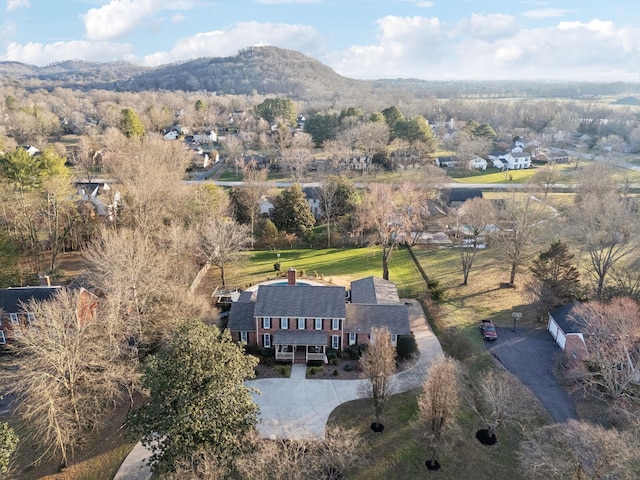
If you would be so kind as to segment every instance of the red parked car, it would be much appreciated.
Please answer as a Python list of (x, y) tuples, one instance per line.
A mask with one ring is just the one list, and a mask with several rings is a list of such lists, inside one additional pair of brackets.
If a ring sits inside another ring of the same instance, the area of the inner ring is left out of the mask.
[(483, 336), (484, 340), (493, 341), (497, 339), (497, 334), (496, 329), (493, 323), (489, 320), (482, 320), (480, 326), (480, 330)]

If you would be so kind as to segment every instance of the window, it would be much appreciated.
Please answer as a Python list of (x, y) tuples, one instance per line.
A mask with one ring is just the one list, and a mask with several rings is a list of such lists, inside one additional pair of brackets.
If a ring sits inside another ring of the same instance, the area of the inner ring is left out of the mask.
[(392, 346), (397, 344), (398, 335), (396, 334), (392, 334), (391, 339)]
[(269, 334), (263, 334), (263, 347), (266, 348), (270, 348), (271, 346), (271, 335)]
[(332, 335), (332, 348), (335, 349), (339, 349), (340, 347), (340, 336), (338, 335)]
[(322, 318), (316, 318), (315, 321), (315, 330), (322, 330), (322, 322), (323, 324)]
[(11, 322), (13, 325), (17, 325), (19, 324), (18, 315), (17, 313), (10, 313), (10, 318)]
[(246, 343), (248, 343), (248, 336), (247, 331), (241, 331), (240, 334), (240, 341)]
[(27, 320), (29, 324), (33, 323), (35, 319), (35, 315), (32, 313), (27, 313)]
[(6, 344), (6, 340), (5, 336), (4, 331), (0, 330), (0, 344)]
[(356, 333), (354, 332), (350, 332), (349, 335), (349, 345), (355, 345), (356, 343)]
[(332, 330), (339, 330), (340, 328), (340, 319), (338, 319), (334, 318), (333, 320), (332, 318)]
[(263, 328), (266, 329), (270, 329), (271, 327), (271, 318), (269, 317), (264, 317), (263, 320)]
[(298, 322), (297, 326), (298, 330), (305, 330), (306, 326), (306, 319), (304, 318), (298, 318)]
[(280, 319), (280, 328), (283, 329), (287, 329), (289, 328), (289, 324), (288, 319), (284, 317)]

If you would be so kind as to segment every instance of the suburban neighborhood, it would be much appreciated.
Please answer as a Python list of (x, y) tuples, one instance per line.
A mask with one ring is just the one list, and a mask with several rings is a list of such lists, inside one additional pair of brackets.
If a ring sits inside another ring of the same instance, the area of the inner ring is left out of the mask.
[[(65, 77), (40, 77), (0, 76), (0, 376), (0, 471), (10, 479), (276, 478), (421, 478), (434, 473), (448, 479), (638, 478), (640, 470), (638, 401), (640, 397), (640, 240), (640, 112), (624, 86), (601, 86), (602, 92), (584, 99), (583, 92), (548, 95), (549, 85), (516, 84), (506, 95), (501, 85), (466, 83), (444, 98), (435, 83), (427, 96), (406, 84), (350, 83), (329, 69), (286, 91), (237, 93), (173, 87), (133, 90), (137, 77), (110, 87), (77, 86)], [(258, 75), (267, 86), (272, 65), (290, 65), (284, 78), (293, 78), (305, 56), (274, 47), (253, 47), (215, 66), (237, 89)], [(189, 68), (185, 65), (161, 74), (169, 86)]]

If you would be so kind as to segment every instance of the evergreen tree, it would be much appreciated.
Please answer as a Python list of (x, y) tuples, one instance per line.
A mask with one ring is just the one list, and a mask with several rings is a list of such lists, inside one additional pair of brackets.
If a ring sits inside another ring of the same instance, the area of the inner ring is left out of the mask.
[(126, 108), (121, 111), (120, 129), (125, 136), (129, 138), (136, 137), (140, 137), (144, 136), (145, 132), (144, 126), (137, 113), (132, 108)]
[(315, 225), (315, 219), (305, 196), (301, 188), (300, 184), (294, 184), (289, 187), (284, 189), (280, 193), (274, 200), (274, 205), (272, 213), (272, 218), (273, 222), (280, 232), (281, 231), (302, 235), (304, 231)]
[(151, 459), (155, 472), (172, 471), (177, 462), (187, 459), (198, 450), (207, 449), (221, 462), (226, 462), (242, 451), (244, 437), (253, 431), (257, 420), (257, 406), (252, 400), (249, 388), (244, 385), (245, 380), (253, 377), (257, 359), (246, 354), (241, 346), (233, 342), (227, 330), (221, 332), (215, 327), (209, 327), (197, 321), (187, 321), (178, 328), (177, 334), (152, 357), (147, 365), (143, 382), (150, 392), (150, 402), (132, 417), (132, 421), (135, 427), (143, 432), (142, 442), (154, 451)]

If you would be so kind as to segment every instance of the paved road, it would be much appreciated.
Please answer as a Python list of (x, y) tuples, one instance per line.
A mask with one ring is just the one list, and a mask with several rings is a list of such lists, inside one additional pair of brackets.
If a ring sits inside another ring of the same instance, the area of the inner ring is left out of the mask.
[(517, 327), (515, 333), (506, 327), (497, 327), (498, 339), (494, 342), (486, 344), (490, 352), (538, 398), (556, 423), (560, 423), (577, 417), (575, 405), (563, 388), (559, 385), (553, 373), (553, 365), (556, 357), (562, 352), (547, 330)]

